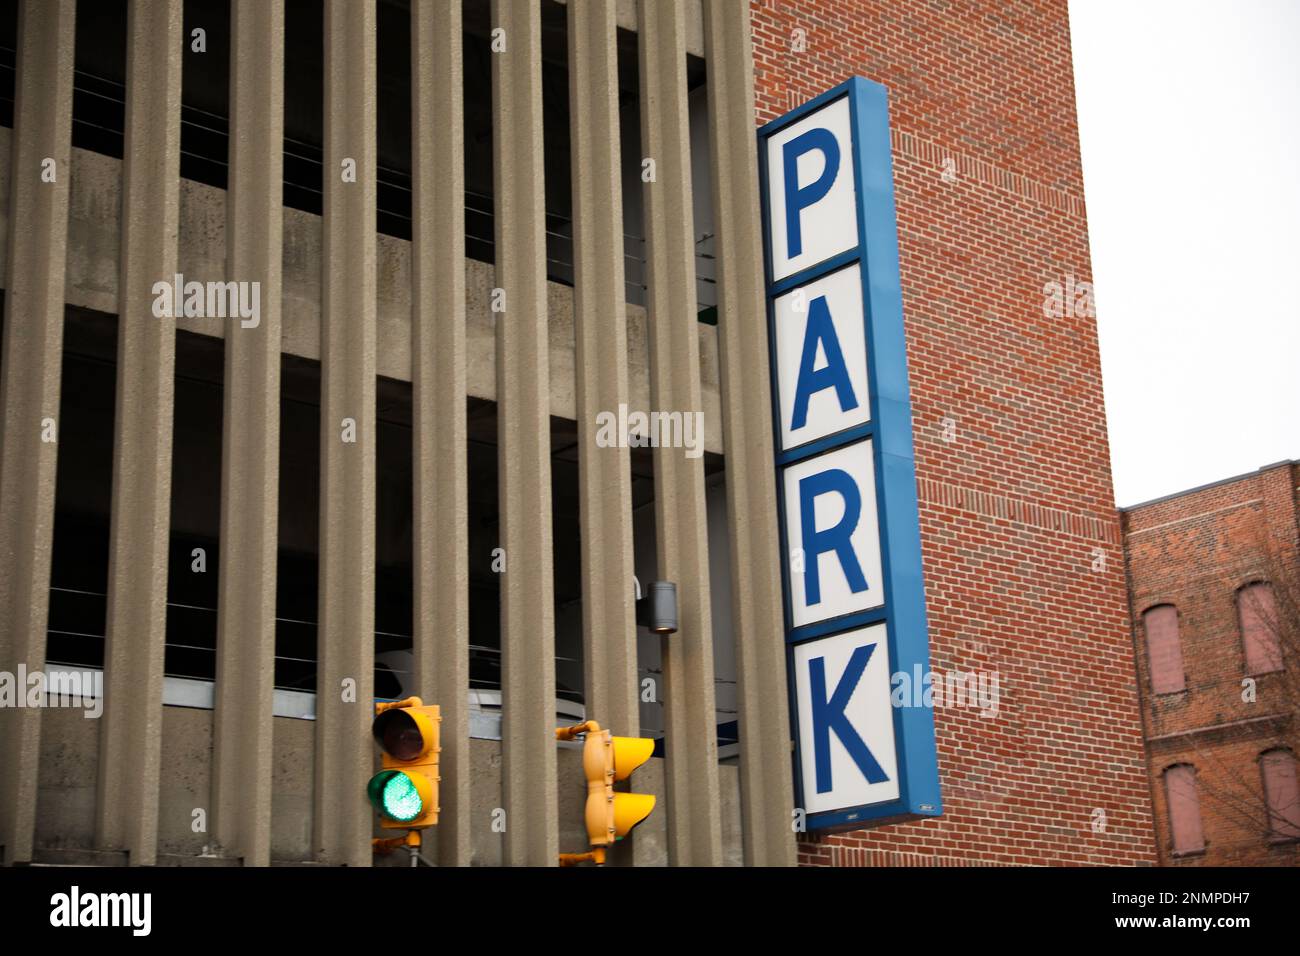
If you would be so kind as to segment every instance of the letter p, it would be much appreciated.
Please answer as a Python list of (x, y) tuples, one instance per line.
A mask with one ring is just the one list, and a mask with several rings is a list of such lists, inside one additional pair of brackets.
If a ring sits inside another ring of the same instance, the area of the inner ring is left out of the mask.
[[(826, 196), (836, 179), (840, 162), (840, 152), (837, 140), (829, 129), (819, 127), (808, 130), (783, 145), (784, 184), (787, 244), (787, 256), (791, 258), (802, 254), (801, 212)], [(802, 155), (819, 150), (825, 159), (821, 175), (813, 182), (801, 188), (798, 184), (798, 160)]]

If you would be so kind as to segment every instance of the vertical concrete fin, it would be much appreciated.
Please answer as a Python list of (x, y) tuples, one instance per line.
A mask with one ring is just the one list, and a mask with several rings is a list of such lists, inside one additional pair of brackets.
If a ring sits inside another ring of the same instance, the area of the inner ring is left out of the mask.
[(738, 680), (741, 793), (745, 860), (750, 865), (796, 865), (796, 851), (792, 828), (792, 770), (788, 758), (789, 730), (775, 485), (772, 474), (773, 452), (763, 276), (763, 257), (754, 120), (753, 59), (749, 7), (720, 0), (704, 0), (706, 56), (709, 64), (708, 99), (717, 273), (721, 379), (733, 612)]
[[(19, 5), (17, 71), (10, 171), (11, 183), (3, 354), (0, 370), (0, 604), (0, 669), (15, 675), (24, 667), (29, 674), (45, 666), (57, 457), (71, 148), (70, 142), (75, 24), (75, 0), (25, 0)], [(0, 863), (28, 862), (32, 859), (39, 759), (40, 710), (14, 706), (0, 711)]]
[(213, 831), (217, 845), (247, 865), (269, 866), (280, 424), (281, 261), (284, 138), (284, 0), (232, 0), (229, 183), (226, 197), (226, 280), (250, 286), (258, 314), (226, 320), (218, 643), (214, 718)]
[(501, 632), (503, 711), (503, 795), (506, 813), (505, 860), (508, 865), (555, 866), (558, 852), (558, 817), (556, 791), (554, 628), (548, 341), (540, 1), (536, 0), (492, 0), (492, 23), (500, 49), (493, 53), (493, 148), (497, 303), (505, 308), (495, 314), (500, 522), (506, 569), (501, 579)]
[[(702, 457), (687, 458), (684, 449), (659, 446), (654, 451), (658, 570), (662, 578), (678, 583), (680, 631), (663, 639), (663, 656), (670, 861), (675, 865), (718, 865), (722, 862), (705, 491)], [(702, 412), (686, 69), (687, 8), (680, 0), (641, 0), (639, 11), (640, 96), (644, 155), (655, 162), (655, 180), (644, 185), (649, 286), (648, 301), (651, 395), (654, 410), (692, 414)]]
[(568, 48), (574, 213), (576, 388), (579, 453), (579, 501), (581, 534), (585, 697), (588, 716), (622, 736), (638, 736), (637, 655), (633, 571), (630, 452), (621, 441), (608, 448), (597, 445), (597, 419), (603, 413), (616, 417), (629, 398), (618, 98), (618, 65), (615, 0), (573, 0), (568, 9)]
[(373, 714), (375, 522), (377, 255), (376, 222), (376, 0), (326, 0), (324, 27), (324, 131), (321, 368), (322, 378), (318, 652), (314, 835), (316, 853), (323, 862), (370, 866), (373, 820), (363, 792), (375, 758), (369, 729)]
[(118, 320), (117, 376), (105, 667), (105, 707), (101, 727), (96, 835), (99, 847), (128, 850), (131, 865), (151, 865), (156, 861), (171, 484), (176, 322), (170, 306), (177, 269), (182, 41), (182, 0), (132, 0), (128, 9), (126, 102)]
[(415, 0), (411, 17), (412, 109), (412, 299), (414, 635), (414, 693), (441, 705), (440, 805), (437, 861), (439, 866), (464, 866), (470, 863), (469, 619), (467, 431), (466, 414), (466, 326), (462, 28), (461, 0)]

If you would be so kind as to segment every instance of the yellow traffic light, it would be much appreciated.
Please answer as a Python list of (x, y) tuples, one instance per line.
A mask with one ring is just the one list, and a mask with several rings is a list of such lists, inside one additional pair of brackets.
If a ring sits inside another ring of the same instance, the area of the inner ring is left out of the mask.
[(368, 798), (381, 816), (381, 827), (391, 829), (419, 829), (435, 825), (438, 821), (439, 743), (440, 710), (437, 705), (424, 705), (419, 697), (411, 697), (401, 701), (375, 704), (376, 716), (371, 731), (382, 751), (382, 770), (372, 777), (367, 787)]
[(589, 860), (599, 864), (604, 862), (605, 848), (622, 839), (651, 813), (655, 805), (655, 796), (646, 794), (615, 792), (613, 784), (626, 779), (653, 754), (654, 743), (652, 739), (616, 737), (608, 730), (602, 730), (594, 720), (573, 727), (556, 729), (557, 739), (570, 740), (584, 733), (583, 765), (588, 793), (585, 808), (585, 822), (591, 851), (586, 854), (561, 854), (561, 864), (566, 865)]

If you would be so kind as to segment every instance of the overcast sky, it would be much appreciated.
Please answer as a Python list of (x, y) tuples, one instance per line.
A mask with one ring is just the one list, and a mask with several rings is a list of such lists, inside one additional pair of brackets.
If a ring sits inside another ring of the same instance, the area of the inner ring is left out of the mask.
[(1255, 469), (1278, 460), (1300, 458), (1300, 0), (1070, 0), (1075, 78), (1102, 361), (1116, 500), (1121, 507)]

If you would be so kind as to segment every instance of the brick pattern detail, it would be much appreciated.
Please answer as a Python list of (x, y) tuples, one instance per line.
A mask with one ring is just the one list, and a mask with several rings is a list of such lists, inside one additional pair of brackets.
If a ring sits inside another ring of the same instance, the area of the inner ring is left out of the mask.
[[(1181, 866), (1222, 865), (1300, 865), (1300, 841), (1278, 842), (1269, 839), (1259, 755), (1280, 746), (1300, 755), (1300, 729), (1295, 714), (1300, 697), (1300, 662), (1284, 648), (1285, 671), (1257, 676), (1254, 701), (1242, 699), (1246, 665), (1237, 605), (1239, 588), (1254, 581), (1271, 579), (1289, 566), (1293, 590), (1300, 578), (1300, 468), (1294, 463), (1281, 463), (1256, 473), (1125, 510), (1123, 520), (1143, 717), (1148, 744), (1158, 852), (1162, 864)], [(1142, 615), (1151, 606), (1168, 603), (1177, 609), (1186, 687), (1172, 693), (1153, 694)], [(1163, 772), (1180, 763), (1194, 766), (1206, 849), (1200, 853), (1175, 855)]]
[[(1091, 281), (1066, 0), (956, 4), (901, 0), (751, 0), (755, 48), (756, 122), (765, 122), (856, 74), (881, 82), (890, 90), (894, 172), (933, 669), (997, 672), (1001, 683), (999, 712), (983, 717), (975, 707), (935, 709), (945, 814), (937, 819), (800, 839), (800, 862), (811, 865), (977, 864), (1152, 864), (1156, 858), (1117, 515), (1114, 509), (1095, 322), (1091, 315), (1044, 316), (1046, 284)], [(943, 420), (955, 423), (954, 440), (944, 440)]]
[(804, 865), (817, 865), (839, 867), (930, 867), (934, 866), (953, 867), (963, 867), (1006, 864), (992, 864), (970, 858), (939, 853), (927, 854), (877, 849), (868, 849), (831, 843), (819, 843), (807, 842), (807, 846), (811, 848), (803, 860)]
[(1085, 205), (1082, 197), (1038, 183), (1019, 173), (958, 153), (908, 132), (893, 127), (891, 131), (891, 145), (895, 153), (936, 169), (949, 170), (959, 179), (975, 181), (1079, 217), (1086, 217)]
[(922, 501), (970, 512), (981, 516), (1092, 540), (1114, 544), (1118, 543), (1117, 524), (1094, 515), (1076, 513), (1044, 506), (1031, 501), (999, 495), (960, 485), (942, 483), (934, 479), (918, 478), (918, 497)]

